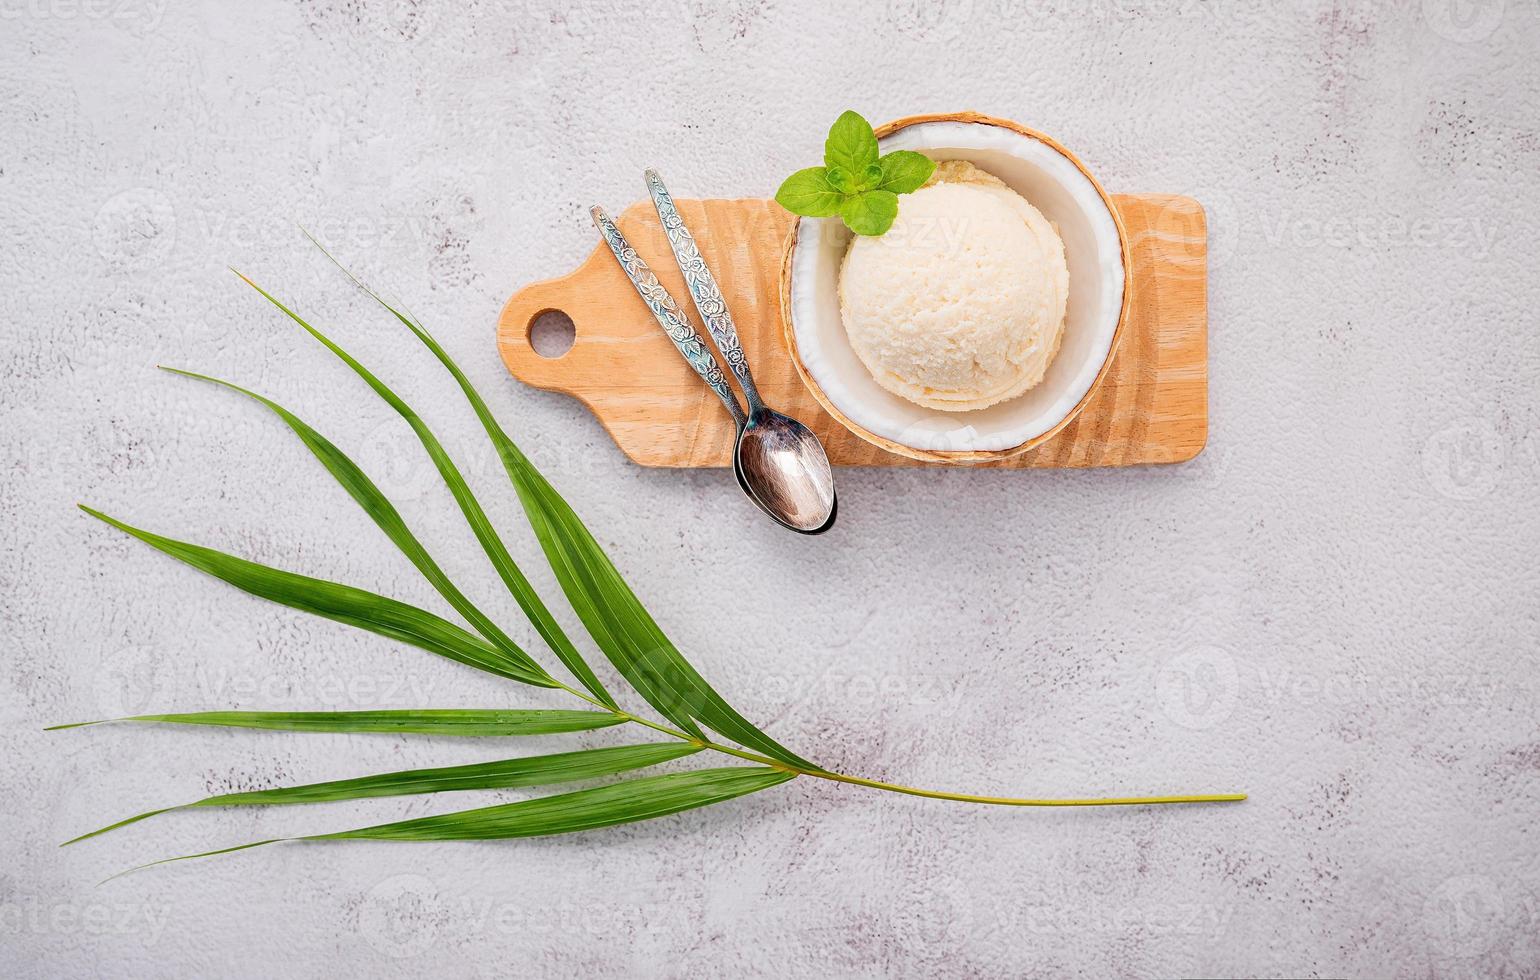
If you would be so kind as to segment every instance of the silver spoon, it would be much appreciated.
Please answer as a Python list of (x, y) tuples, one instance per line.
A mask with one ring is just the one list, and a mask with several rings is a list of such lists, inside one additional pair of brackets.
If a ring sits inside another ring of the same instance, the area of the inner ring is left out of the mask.
[(766, 407), (758, 394), (732, 319), (715, 281), (656, 172), (648, 170), (647, 184), (673, 251), (696, 306), (722, 356), (742, 386), (749, 409), (744, 411), (703, 339), (687, 321), (682, 311), (600, 207), (590, 209), (595, 223), (636, 290), (682, 355), (723, 401), (738, 427), (734, 455), (734, 471), (740, 487), (761, 510), (784, 526), (801, 533), (816, 534), (831, 528), (837, 513), (837, 502), (829, 460), (816, 436), (800, 422)]
[(765, 512), (788, 527), (806, 533), (818, 533), (831, 527), (838, 507), (828, 457), (816, 436), (801, 422), (767, 407), (760, 398), (728, 307), (713, 276), (657, 172), (650, 169), (645, 174), (651, 198), (696, 307), (715, 344), (742, 387), (747, 404), (746, 421), (740, 425), (734, 453), (734, 468), (742, 485)]
[[(602, 208), (594, 205), (590, 210), (592, 219), (625, 273), (666, 334), (689, 364), (720, 399), (734, 419), (735, 437), (743, 431), (747, 418), (707, 344), (687, 321), (683, 312)], [(735, 452), (734, 457), (734, 474), (742, 492), (758, 505), (758, 501), (748, 485)]]

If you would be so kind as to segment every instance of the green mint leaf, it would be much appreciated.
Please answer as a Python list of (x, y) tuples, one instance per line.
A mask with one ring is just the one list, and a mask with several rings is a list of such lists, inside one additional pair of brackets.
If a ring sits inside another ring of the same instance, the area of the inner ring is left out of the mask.
[(835, 166), (827, 168), (827, 178), (828, 184), (843, 195), (852, 195), (860, 193), (864, 188), (860, 186), (850, 173), (843, 168)]
[(904, 150), (897, 150), (884, 155), (879, 160), (881, 180), (871, 185), (897, 194), (913, 192), (921, 187), (932, 176), (936, 165), (931, 159), (917, 152)]
[(814, 167), (797, 171), (785, 180), (776, 193), (775, 200), (782, 206), (794, 214), (812, 217), (828, 217), (838, 214), (844, 195), (830, 185), (825, 167)]
[(917, 190), (933, 175), (935, 163), (914, 151), (897, 151), (881, 156), (877, 139), (868, 121), (852, 110), (847, 110), (836, 119), (825, 142), (825, 166), (800, 170), (782, 183), (775, 199), (790, 212), (811, 217), (827, 217), (839, 214), (851, 230), (864, 236), (878, 236), (886, 232), (895, 221), (898, 209), (897, 194)]
[(866, 236), (881, 236), (892, 226), (898, 211), (898, 196), (890, 191), (878, 189), (845, 199), (840, 208), (840, 214), (845, 223), (853, 232)]
[(841, 114), (830, 129), (825, 145), (825, 165), (831, 168), (838, 167), (853, 175), (865, 175), (867, 166), (878, 163), (879, 150), (878, 143), (871, 126), (862, 116), (852, 110), (848, 110)]

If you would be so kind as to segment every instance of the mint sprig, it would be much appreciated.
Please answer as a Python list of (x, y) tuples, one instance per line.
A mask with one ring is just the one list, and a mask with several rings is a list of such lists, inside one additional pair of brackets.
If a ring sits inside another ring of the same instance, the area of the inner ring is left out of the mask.
[(812, 217), (831, 217), (837, 214), (852, 231), (865, 236), (880, 236), (890, 228), (898, 212), (898, 195), (914, 191), (923, 186), (935, 170), (935, 163), (922, 154), (904, 149), (880, 155), (877, 139), (869, 122), (854, 110), (847, 110), (833, 123), (825, 143), (824, 166), (801, 169), (786, 179), (775, 194), (776, 201), (792, 213)]

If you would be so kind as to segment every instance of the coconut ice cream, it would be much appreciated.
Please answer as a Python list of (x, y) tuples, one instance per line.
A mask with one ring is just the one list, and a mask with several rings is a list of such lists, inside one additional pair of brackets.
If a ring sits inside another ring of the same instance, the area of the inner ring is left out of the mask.
[(997, 178), (965, 161), (942, 161), (928, 184), (903, 198), (895, 221), (886, 234), (876, 237), (857, 236), (844, 256), (838, 280), (843, 325), (858, 357), (883, 388), (931, 409), (959, 412), (980, 409), (1019, 396), (1039, 383), (1060, 346), (1065, 322), (1068, 276), (1063, 243), (1054, 226), (1031, 204)]

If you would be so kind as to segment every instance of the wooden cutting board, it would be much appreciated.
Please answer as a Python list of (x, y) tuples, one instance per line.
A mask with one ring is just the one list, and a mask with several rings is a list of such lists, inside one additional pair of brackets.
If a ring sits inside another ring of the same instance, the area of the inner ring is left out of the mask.
[[(719, 401), (688, 366), (649, 313), (603, 242), (572, 274), (522, 287), (508, 301), (499, 319), (498, 346), (510, 373), (528, 385), (573, 394), (590, 408), (624, 452), (639, 465), (669, 467), (729, 467), (735, 427)], [(1201, 205), (1191, 198), (1163, 195), (1113, 195), (1131, 242), (1135, 302), (1112, 367), (1078, 418), (1051, 440), (1025, 454), (977, 465), (1000, 468), (1115, 466), (1183, 462), (1199, 454), (1207, 438), (1206, 222)], [(765, 403), (806, 423), (821, 439), (833, 464), (848, 466), (934, 465), (891, 454), (860, 439), (826, 413), (799, 379), (784, 341), (779, 281), (787, 239), (795, 219), (771, 200), (676, 201), (728, 303)], [(617, 221), (622, 231), (693, 320), (695, 311), (650, 201), (630, 205)], [(561, 357), (544, 358), (530, 346), (529, 325), (545, 311), (566, 312), (576, 328), (574, 345)]]

